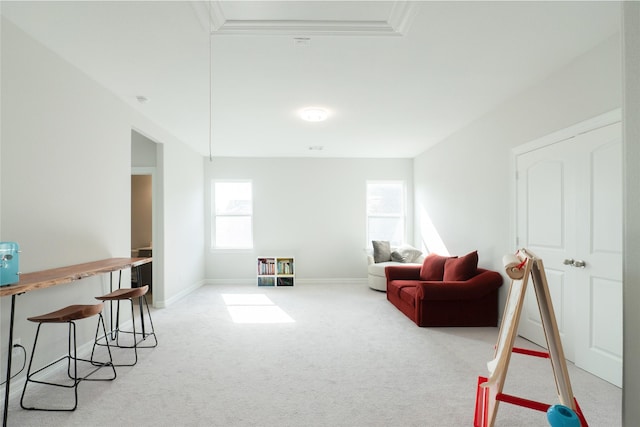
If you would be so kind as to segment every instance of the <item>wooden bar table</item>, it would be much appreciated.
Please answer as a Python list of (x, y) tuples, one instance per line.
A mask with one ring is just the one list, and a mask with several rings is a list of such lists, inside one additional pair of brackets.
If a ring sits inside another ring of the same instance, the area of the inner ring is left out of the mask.
[(8, 346), (8, 350), (3, 421), (3, 427), (7, 426), (8, 407), (9, 401), (14, 321), (16, 296), (32, 291), (64, 284), (105, 273), (110, 273), (110, 287), (112, 291), (112, 273), (118, 271), (119, 275), (118, 287), (121, 287), (122, 270), (128, 269), (152, 262), (152, 257), (146, 258), (112, 258), (29, 273), (21, 274), (18, 282), (14, 284), (0, 287), (0, 297), (11, 296), (11, 305)]

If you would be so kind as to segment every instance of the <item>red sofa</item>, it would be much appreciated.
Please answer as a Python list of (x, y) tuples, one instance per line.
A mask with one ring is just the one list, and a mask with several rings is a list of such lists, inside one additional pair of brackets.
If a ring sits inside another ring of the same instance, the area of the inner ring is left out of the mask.
[(385, 271), (387, 280), (387, 299), (402, 312), (419, 326), (498, 326), (498, 316), (499, 290), (504, 280), (499, 273), (477, 267), (477, 252), (473, 252), (463, 257), (444, 257), (432, 254), (426, 258), (422, 266), (409, 265), (405, 266), (388, 266)]

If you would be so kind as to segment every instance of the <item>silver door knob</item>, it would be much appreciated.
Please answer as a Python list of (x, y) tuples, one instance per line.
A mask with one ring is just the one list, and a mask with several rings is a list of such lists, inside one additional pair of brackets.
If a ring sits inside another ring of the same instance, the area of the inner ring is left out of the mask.
[(573, 266), (575, 261), (573, 260), (575, 259), (564, 259), (563, 264), (565, 265), (569, 265)]
[(586, 264), (586, 262), (582, 260), (575, 260), (573, 264), (574, 267), (581, 268), (585, 268)]

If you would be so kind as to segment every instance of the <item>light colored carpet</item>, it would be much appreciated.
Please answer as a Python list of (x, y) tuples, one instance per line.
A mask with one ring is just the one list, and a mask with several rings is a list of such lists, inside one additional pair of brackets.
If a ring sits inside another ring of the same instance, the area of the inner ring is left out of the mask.
[[(384, 294), (362, 286), (317, 284), (280, 288), (261, 288), (250, 286), (205, 286), (168, 308), (152, 312), (160, 346), (142, 351), (137, 366), (118, 369), (118, 378), (112, 382), (83, 382), (79, 389), (79, 408), (74, 413), (47, 413), (21, 410), (17, 399), (11, 400), (9, 426), (289, 426), (293, 427), (314, 426), (472, 426), (477, 376), (486, 374), (486, 362), (493, 357), (493, 347), (497, 338), (497, 328), (419, 328), (389, 303)], [(569, 370), (574, 392), (590, 426), (621, 426), (621, 389), (570, 365)], [(523, 397), (557, 404), (552, 371), (548, 360), (513, 354), (504, 392)], [(241, 324), (233, 322), (223, 298), (224, 294), (263, 294), (293, 319), (291, 323)], [(498, 413), (497, 426), (548, 426), (545, 413), (502, 404)], [(516, 345), (536, 348), (523, 340)], [(61, 393), (55, 392), (54, 399), (62, 398)]]

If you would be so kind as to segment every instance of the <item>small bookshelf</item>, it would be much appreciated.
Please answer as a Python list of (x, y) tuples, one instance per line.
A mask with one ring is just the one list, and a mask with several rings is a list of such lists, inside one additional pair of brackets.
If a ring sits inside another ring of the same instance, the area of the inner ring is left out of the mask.
[(258, 286), (293, 286), (295, 279), (295, 262), (293, 257), (258, 257), (257, 262), (257, 282)]

